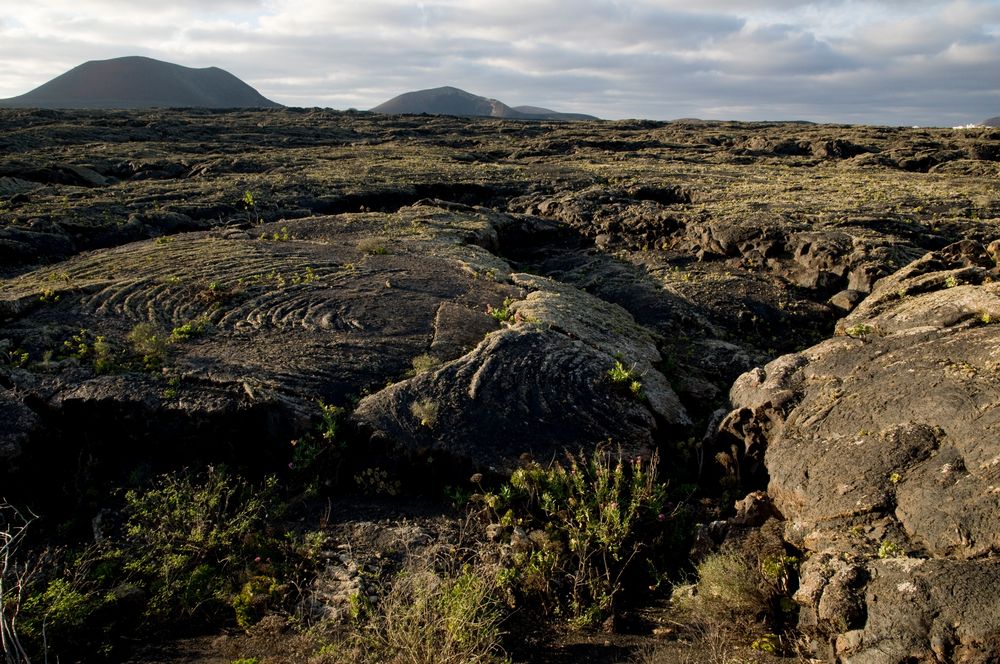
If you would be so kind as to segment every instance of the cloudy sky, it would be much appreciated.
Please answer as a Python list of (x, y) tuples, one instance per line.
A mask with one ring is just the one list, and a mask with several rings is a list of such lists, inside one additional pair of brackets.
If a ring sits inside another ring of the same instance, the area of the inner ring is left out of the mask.
[(219, 66), (244, 79), (269, 98), (287, 105), (366, 109), (404, 91), (452, 85), (514, 105), (531, 104), (613, 118), (802, 119), (833, 122), (954, 126), (1000, 115), (1000, 0), (830, 0), (822, 3), (797, 0), (423, 0), (0, 0), (0, 98), (20, 94), (85, 61), (131, 55), (144, 55), (192, 67)]

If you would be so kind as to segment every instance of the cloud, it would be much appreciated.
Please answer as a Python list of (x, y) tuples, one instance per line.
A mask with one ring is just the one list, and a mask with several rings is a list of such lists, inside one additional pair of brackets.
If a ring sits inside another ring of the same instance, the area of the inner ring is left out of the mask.
[(611, 117), (650, 117), (660, 119), (687, 116), (745, 119), (786, 118), (900, 124), (959, 124), (999, 114), (1000, 5), (992, 0), (837, 0), (822, 3), (806, 0), (700, 0), (695, 9), (688, 0), (369, 0), (362, 4), (321, 0), (174, 0), (157, 4), (115, 0), (36, 0), (5, 7), (0, 14), (0, 97), (20, 94), (86, 60), (141, 54), (189, 66), (219, 66), (243, 78), (266, 95), (286, 104), (368, 108), (404, 91), (451, 84), (513, 104), (535, 104)]

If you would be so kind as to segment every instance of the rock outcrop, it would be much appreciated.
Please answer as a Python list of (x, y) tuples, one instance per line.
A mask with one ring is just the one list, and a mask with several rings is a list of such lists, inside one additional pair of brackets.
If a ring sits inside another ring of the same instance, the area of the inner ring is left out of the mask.
[[(548, 462), (568, 447), (588, 448), (605, 440), (615, 440), (632, 456), (652, 451), (656, 445), (654, 434), (665, 426), (680, 428), (692, 423), (666, 378), (655, 367), (662, 359), (651, 334), (637, 325), (626, 311), (576, 289), (542, 277), (514, 273), (512, 283), (527, 292), (524, 298), (510, 303), (504, 328), (490, 334), (468, 354), (361, 400), (354, 417), (377, 435), (399, 444), (469, 457), (482, 467), (510, 472), (523, 453)], [(608, 374), (618, 363), (631, 378), (619, 385)]]
[(743, 453), (763, 459), (769, 479), (768, 494), (786, 521), (786, 537), (808, 553), (797, 598), (802, 607), (800, 623), (821, 656), (846, 662), (948, 661), (985, 662), (1000, 656), (1000, 599), (990, 581), (1000, 568), (1000, 438), (1000, 384), (996, 377), (1000, 362), (1000, 289), (995, 261), (980, 245), (964, 241), (929, 254), (879, 282), (866, 300), (837, 326), (838, 335), (797, 354), (784, 356), (737, 379), (730, 394), (734, 408), (721, 428), (741, 441)]
[[(353, 421), (373, 432), (379, 443), (415, 454), (428, 449), (481, 469), (512, 470), (525, 452), (543, 458), (612, 439), (633, 454), (652, 450), (664, 428), (689, 426), (689, 417), (657, 365), (661, 360), (654, 336), (637, 324), (626, 311), (575, 288), (541, 277), (515, 273), (497, 253), (499, 240), (546, 224), (486, 210), (428, 203), (399, 210), (388, 224), (381, 214), (351, 214), (261, 226), (253, 235), (241, 230), (193, 233), (96, 252), (18, 276), (0, 289), (0, 335), (11, 352), (45, 360), (8, 368), (3, 399), (13, 402), (0, 425), (4, 456), (11, 459), (25, 451), (38, 418), (55, 431), (77, 425), (94, 440), (100, 418), (116, 418), (116, 436), (145, 441), (137, 456), (183, 459), (185, 455), (219, 455), (235, 444), (264, 459), (282, 455), (281, 442), (306, 429), (317, 399), (341, 405), (362, 392), (374, 392), (359, 404)], [(422, 356), (438, 367), (407, 379)], [(624, 386), (608, 377), (617, 362), (629, 376)], [(29, 456), (44, 458), (43, 445)]]

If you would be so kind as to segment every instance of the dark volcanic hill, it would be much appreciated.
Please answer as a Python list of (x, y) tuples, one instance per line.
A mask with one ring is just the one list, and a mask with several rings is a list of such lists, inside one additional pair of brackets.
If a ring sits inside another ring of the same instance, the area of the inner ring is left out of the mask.
[(510, 107), (498, 100), (475, 95), (454, 87), (446, 86), (437, 88), (404, 93), (371, 109), (373, 112), (387, 114), (425, 114), (473, 117), (492, 117), (510, 119), (551, 120), (568, 121), (598, 120), (594, 116), (572, 113), (561, 113), (545, 108), (529, 106)]
[(577, 113), (562, 113), (541, 107), (529, 106), (518, 106), (511, 109), (519, 115), (512, 116), (522, 118), (552, 120), (579, 121), (598, 120), (599, 118), (590, 115)]
[(23, 95), (0, 101), (0, 107), (106, 109), (191, 107), (224, 108), (277, 108), (281, 106), (259, 94), (256, 90), (228, 72), (216, 67), (196, 69), (138, 56), (132, 56), (106, 60), (86, 62)]
[(996, 127), (1000, 127), (1000, 116), (995, 116), (984, 121), (983, 124), (985, 126)]

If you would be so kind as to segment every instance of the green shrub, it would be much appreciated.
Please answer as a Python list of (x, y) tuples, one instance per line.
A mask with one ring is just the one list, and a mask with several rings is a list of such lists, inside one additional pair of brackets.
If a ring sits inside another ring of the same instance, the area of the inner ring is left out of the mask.
[(31, 595), (24, 603), (21, 628), (25, 637), (37, 646), (46, 641), (61, 643), (77, 640), (77, 634), (91, 627), (96, 613), (111, 599), (93, 587), (87, 587), (68, 578), (58, 577), (49, 580), (44, 589)]
[(6, 339), (0, 339), (0, 365), (4, 365), (14, 367), (24, 367), (29, 363), (30, 357), (29, 353), (20, 348), (12, 348), (11, 342)]
[(423, 354), (413, 358), (412, 363), (412, 368), (408, 375), (415, 376), (438, 368), (442, 363), (440, 359), (429, 354)]
[(319, 418), (313, 430), (291, 441), (292, 455), (289, 467), (301, 476), (322, 474), (326, 475), (328, 480), (336, 480), (346, 448), (346, 443), (339, 435), (340, 422), (345, 412), (344, 408), (318, 401)]
[[(149, 488), (125, 492), (122, 531), (109, 532), (101, 544), (79, 551), (60, 549), (48, 552), (32, 566), (35, 576), (19, 590), (19, 622), (31, 655), (86, 657), (98, 653), (107, 657), (123, 635), (144, 636), (183, 621), (234, 622), (247, 629), (269, 611), (289, 609), (322, 557), (323, 535), (274, 534), (267, 526), (266, 519), (280, 518), (283, 506), (275, 500), (276, 482), (272, 479), (257, 487), (218, 468), (202, 474), (180, 473), (159, 476)], [(6, 584), (0, 609), (10, 606)]]
[(357, 247), (360, 252), (367, 255), (386, 255), (388, 251), (385, 245), (385, 238), (372, 237), (360, 240), (357, 244)]
[(421, 426), (433, 428), (437, 421), (439, 410), (438, 404), (429, 398), (425, 398), (411, 403), (410, 409), (411, 413), (419, 422)]
[(494, 522), (510, 533), (514, 553), (500, 576), (511, 600), (530, 599), (540, 603), (546, 611), (568, 615), (580, 623), (592, 623), (612, 613), (625, 574), (644, 558), (639, 554), (663, 527), (666, 486), (657, 482), (656, 459), (627, 459), (605, 447), (589, 455), (568, 455), (565, 463), (555, 463), (549, 469), (533, 463), (514, 472), (509, 483), (496, 494), (488, 494), (483, 498), (494, 515)]
[(150, 592), (150, 614), (160, 619), (188, 618), (203, 612), (216, 612), (234, 596), (240, 573), (254, 557), (261, 544), (258, 539), (275, 485), (273, 478), (259, 490), (221, 470), (210, 470), (204, 477), (196, 478), (186, 474), (162, 476), (152, 488), (142, 492), (133, 490), (126, 493), (126, 527), (128, 554), (125, 569), (144, 580)]
[(761, 575), (752, 562), (744, 556), (736, 553), (716, 553), (708, 556), (697, 565), (697, 582), (694, 608), (699, 617), (716, 623), (754, 621), (767, 610), (767, 599), (761, 587), (762, 583)]
[(208, 326), (208, 321), (203, 318), (191, 321), (173, 328), (170, 335), (170, 342), (175, 343), (186, 342), (203, 335), (206, 331)]
[(501, 323), (520, 322), (520, 316), (515, 313), (511, 307), (514, 301), (511, 297), (506, 297), (501, 306), (496, 308), (491, 305), (487, 305), (486, 313), (493, 317), (497, 322)]
[(100, 374), (109, 372), (115, 369), (117, 365), (114, 350), (105, 336), (95, 336), (88, 330), (83, 329), (64, 342), (63, 347), (66, 356), (91, 363), (96, 373)]
[(163, 366), (166, 356), (168, 341), (162, 330), (152, 323), (139, 323), (127, 334), (127, 339), (131, 345), (133, 352), (142, 359), (143, 368), (149, 371), (156, 371)]
[(32, 565), (22, 567), (21, 587), (22, 599), (17, 616), (18, 624), (26, 652), (44, 659), (81, 652), (98, 653), (107, 658), (116, 648), (115, 630), (128, 629), (136, 624), (135, 587), (121, 578), (120, 551), (112, 547), (92, 546), (77, 552), (50, 548), (31, 553)]
[(355, 475), (354, 480), (355, 484), (360, 491), (366, 495), (375, 495), (398, 496), (401, 491), (401, 482), (397, 479), (391, 478), (388, 471), (382, 468), (376, 467), (370, 467), (361, 471)]
[(848, 336), (863, 340), (875, 333), (875, 329), (872, 326), (862, 323), (846, 328), (843, 332)]
[(237, 625), (246, 630), (253, 626), (266, 614), (267, 610), (281, 603), (288, 590), (287, 586), (274, 577), (265, 575), (257, 575), (250, 578), (243, 586), (239, 593), (232, 599), (231, 604), (234, 610)]
[(607, 373), (613, 385), (626, 390), (634, 396), (641, 399), (643, 395), (642, 384), (634, 367), (626, 367), (620, 360), (616, 360), (614, 365)]

